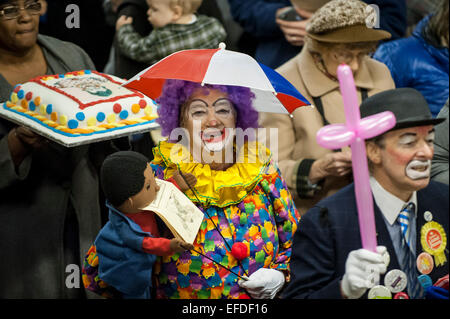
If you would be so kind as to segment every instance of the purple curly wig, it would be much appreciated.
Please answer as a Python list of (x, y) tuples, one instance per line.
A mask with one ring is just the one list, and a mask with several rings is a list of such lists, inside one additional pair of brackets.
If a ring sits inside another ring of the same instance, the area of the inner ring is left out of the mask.
[(196, 89), (200, 88), (215, 89), (225, 92), (237, 111), (236, 127), (244, 130), (248, 128), (258, 128), (258, 112), (253, 108), (252, 103), (254, 95), (249, 88), (235, 86), (215, 85), (210, 85), (206, 84), (203, 86), (199, 83), (181, 80), (172, 80), (170, 79), (165, 82), (161, 96), (155, 101), (159, 106), (157, 110), (159, 117), (156, 121), (160, 124), (162, 136), (169, 136), (173, 129), (179, 127), (180, 111), (181, 106), (186, 102)]

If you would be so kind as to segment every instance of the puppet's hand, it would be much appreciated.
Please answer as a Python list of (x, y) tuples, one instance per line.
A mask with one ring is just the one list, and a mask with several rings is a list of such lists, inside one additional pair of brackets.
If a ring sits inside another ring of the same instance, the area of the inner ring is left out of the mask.
[(183, 241), (183, 240), (176, 238), (174, 238), (170, 240), (170, 247), (172, 251), (176, 253), (194, 249), (194, 247), (193, 245)]
[(179, 186), (180, 190), (184, 192), (188, 190), (190, 185), (191, 188), (195, 186), (197, 180), (195, 176), (189, 173), (183, 173), (183, 177), (178, 170), (174, 172), (173, 177), (173, 178), (177, 184)]

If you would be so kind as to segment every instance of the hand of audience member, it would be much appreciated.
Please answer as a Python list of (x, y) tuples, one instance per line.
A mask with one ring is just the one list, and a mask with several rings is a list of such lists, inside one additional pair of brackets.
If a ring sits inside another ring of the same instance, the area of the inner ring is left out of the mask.
[(285, 278), (284, 274), (280, 271), (273, 269), (261, 268), (249, 276), (247, 281), (243, 280), (238, 281), (239, 286), (245, 289), (253, 298), (258, 299), (273, 299), (277, 293), (283, 286), (285, 282)]
[(278, 18), (279, 13), (287, 8), (282, 8), (277, 10), (276, 15), (276, 22), (279, 26), (284, 35), (287, 42), (294, 46), (304, 46), (304, 39), (306, 35), (306, 27), (313, 13), (303, 10), (296, 8), (297, 13), (305, 19), (298, 21), (289, 21), (283, 20)]
[(359, 298), (364, 294), (366, 290), (378, 284), (377, 278), (379, 282), (379, 275), (385, 273), (387, 269), (387, 266), (384, 261), (383, 255), (388, 250), (383, 246), (376, 247), (377, 253), (364, 249), (355, 250), (350, 252), (347, 258), (345, 266), (345, 273), (341, 282), (341, 292), (344, 298), (355, 299)]
[(190, 185), (191, 188), (196, 184), (197, 180), (195, 176), (189, 173), (183, 173), (183, 177), (178, 170), (174, 172), (173, 177), (173, 178), (179, 187), (183, 192), (188, 190)]
[(29, 129), (22, 126), (18, 126), (10, 131), (8, 135), (8, 146), (10, 151), (11, 157), (16, 167), (20, 165), (25, 156), (29, 153), (34, 149), (38, 149), (44, 147), (48, 143), (47, 139), (35, 133)]
[(324, 156), (316, 160), (312, 165), (310, 171), (309, 178), (310, 182), (314, 184), (326, 177), (331, 176), (338, 176), (336, 177), (344, 176), (350, 173), (352, 168), (351, 154), (350, 150), (345, 152), (336, 152), (328, 153)]
[(119, 17), (116, 22), (116, 31), (118, 31), (123, 25), (127, 24), (131, 24), (133, 22), (133, 18), (122, 15), (122, 16)]
[(182, 240), (177, 238), (174, 238), (170, 240), (170, 248), (172, 251), (176, 253), (194, 249), (194, 246)]

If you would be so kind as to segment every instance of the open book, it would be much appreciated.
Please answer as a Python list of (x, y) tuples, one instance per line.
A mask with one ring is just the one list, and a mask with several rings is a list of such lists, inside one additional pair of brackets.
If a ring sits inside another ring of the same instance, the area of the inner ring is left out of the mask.
[(204, 216), (203, 212), (199, 209), (180, 190), (170, 182), (158, 179), (156, 179), (156, 182), (160, 188), (154, 201), (142, 210), (149, 210), (155, 212), (165, 223), (172, 232), (174, 236), (183, 240), (188, 243), (192, 244), (196, 237)]

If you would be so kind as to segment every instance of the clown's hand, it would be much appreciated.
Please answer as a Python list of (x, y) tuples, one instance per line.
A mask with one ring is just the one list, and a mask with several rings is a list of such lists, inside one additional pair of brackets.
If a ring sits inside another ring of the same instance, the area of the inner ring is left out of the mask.
[(247, 281), (241, 280), (238, 282), (239, 286), (245, 289), (253, 298), (258, 299), (273, 299), (277, 293), (283, 286), (285, 282), (285, 278), (284, 274), (280, 271), (273, 269), (261, 268), (251, 275), (250, 276)]
[(387, 250), (385, 246), (379, 246), (375, 248), (377, 252), (373, 252), (365, 249), (359, 249), (350, 252), (347, 258), (345, 266), (345, 273), (341, 282), (341, 290), (344, 298), (355, 299), (362, 297), (361, 296), (365, 293), (367, 289), (379, 283), (371, 281), (375, 279), (374, 273), (383, 274), (386, 272), (387, 268), (382, 255), (385, 254)]

